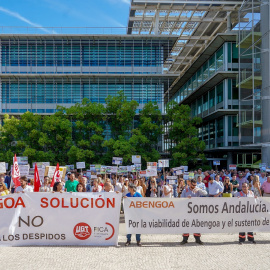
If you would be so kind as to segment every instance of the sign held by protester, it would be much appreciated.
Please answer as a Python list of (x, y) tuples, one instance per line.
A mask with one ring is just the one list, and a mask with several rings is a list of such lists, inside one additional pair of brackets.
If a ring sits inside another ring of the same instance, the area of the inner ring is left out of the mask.
[(84, 169), (85, 167), (85, 162), (76, 162), (76, 168), (79, 169)]
[(168, 159), (166, 160), (158, 160), (158, 166), (162, 168), (170, 167), (169, 166), (169, 160)]
[(141, 156), (139, 155), (132, 155), (132, 163), (135, 164), (141, 164)]
[(121, 157), (113, 157), (112, 162), (113, 165), (122, 165), (123, 161), (123, 158)]

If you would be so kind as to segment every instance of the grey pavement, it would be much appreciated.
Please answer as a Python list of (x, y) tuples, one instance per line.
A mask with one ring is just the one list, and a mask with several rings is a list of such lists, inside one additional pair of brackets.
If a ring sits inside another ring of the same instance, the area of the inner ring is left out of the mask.
[(270, 269), (270, 233), (256, 233), (255, 238), (257, 244), (244, 243), (242, 246), (238, 245), (238, 234), (206, 234), (201, 237), (206, 245), (202, 246), (195, 243), (192, 235), (190, 236), (189, 243), (183, 247), (178, 244), (183, 237), (176, 235), (142, 235), (142, 247), (137, 247), (134, 234), (132, 237), (132, 244), (128, 247), (123, 246), (126, 242), (125, 231), (125, 223), (120, 223), (119, 247), (113, 247), (22, 247), (0, 248), (0, 254), (1, 260), (0, 269), (107, 269), (193, 269)]

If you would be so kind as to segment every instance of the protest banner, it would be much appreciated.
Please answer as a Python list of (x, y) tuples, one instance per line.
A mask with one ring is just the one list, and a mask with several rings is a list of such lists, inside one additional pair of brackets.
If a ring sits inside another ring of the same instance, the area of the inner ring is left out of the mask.
[(122, 165), (123, 161), (123, 158), (121, 157), (113, 157), (112, 162), (113, 165)]
[(194, 173), (189, 173), (189, 179), (194, 179)]
[(270, 206), (270, 198), (218, 198), (218, 201), (211, 198), (199, 198), (185, 198), (181, 199), (173, 198), (128, 198), (124, 199), (125, 222), (128, 234), (171, 234), (194, 233), (221, 233), (258, 232), (263, 232), (270, 231), (270, 218), (269, 214)]
[(119, 174), (123, 174), (128, 172), (127, 167), (128, 166), (119, 166), (118, 168), (118, 172)]
[(117, 173), (118, 171), (118, 167), (114, 166), (111, 166), (111, 168), (110, 172), (113, 173)]
[(37, 164), (37, 167), (40, 168), (44, 168), (45, 170), (46, 166), (50, 166), (50, 162), (33, 162), (32, 165), (33, 168), (35, 168), (35, 164)]
[(139, 155), (132, 155), (132, 163), (135, 164), (141, 164), (141, 156)]
[(214, 166), (216, 166), (220, 165), (220, 160), (214, 160), (213, 163)]
[(147, 175), (146, 176), (146, 171), (140, 171), (139, 174), (141, 177), (146, 177)]
[(59, 245), (104, 246), (108, 246), (117, 245), (118, 240), (121, 194), (105, 192), (101, 193), (36, 193), (14, 194), (11, 196), (7, 196), (0, 198), (0, 208), (1, 216), (6, 217), (0, 219), (0, 246), (13, 246), (54, 245), (61, 246)]
[(0, 172), (1, 174), (6, 173), (6, 163), (4, 162), (0, 162)]
[(132, 165), (135, 166), (135, 172), (137, 172), (141, 171), (141, 164), (136, 164)]
[(76, 162), (76, 168), (79, 169), (84, 169), (85, 167), (85, 162)]
[(100, 172), (100, 174), (106, 174), (107, 166), (103, 165), (101, 165)]

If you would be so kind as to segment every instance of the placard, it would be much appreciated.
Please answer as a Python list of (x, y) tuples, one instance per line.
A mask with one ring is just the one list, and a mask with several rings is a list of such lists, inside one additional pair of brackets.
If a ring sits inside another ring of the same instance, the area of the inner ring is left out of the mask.
[[(56, 166), (46, 166), (45, 172), (44, 175), (49, 177), (52, 178), (53, 178), (56, 168)], [(66, 179), (65, 178), (66, 172), (66, 167), (59, 167), (60, 175), (62, 180)]]
[(30, 166), (28, 165), (19, 165), (18, 168), (19, 166), (20, 176), (27, 176), (29, 173)]
[(112, 162), (113, 165), (122, 165), (123, 161), (123, 158), (121, 157), (113, 157)]
[(76, 168), (79, 169), (84, 169), (85, 167), (85, 162), (77, 162), (76, 164)]
[(176, 184), (177, 180), (177, 176), (166, 176), (166, 179), (169, 180), (169, 184), (172, 185)]
[(158, 160), (158, 166), (163, 168), (168, 167), (169, 167), (169, 160), (168, 159), (166, 160)]
[[(21, 157), (17, 157), (18, 166), (19, 165), (27, 165), (28, 163), (28, 157), (27, 156), (23, 156)], [(14, 156), (13, 158), (13, 165), (14, 163)]]
[(189, 173), (189, 179), (194, 179), (194, 173)]
[(147, 169), (146, 172), (146, 176), (149, 177), (153, 177), (157, 176), (157, 169), (155, 168), (153, 169)]
[(184, 173), (183, 172), (182, 170), (178, 170), (177, 172), (176, 170), (176, 175), (180, 175)]
[(141, 177), (146, 177), (146, 171), (140, 171), (139, 174)]
[(214, 166), (216, 166), (220, 165), (220, 160), (214, 160), (213, 163)]
[(141, 156), (139, 155), (132, 155), (132, 163), (137, 164), (141, 164)]
[(75, 166), (73, 165), (65, 165), (66, 169), (67, 167), (67, 172), (70, 172), (74, 170), (75, 168)]
[(148, 169), (152, 168), (157, 167), (157, 162), (147, 162), (147, 168), (150, 168)]
[(117, 173), (118, 171), (118, 167), (114, 166), (112, 166), (111, 169), (111, 173)]
[(2, 174), (6, 173), (6, 163), (4, 162), (0, 162), (0, 174)]
[(230, 164), (229, 166), (229, 170), (236, 170), (237, 169), (237, 165), (233, 164)]

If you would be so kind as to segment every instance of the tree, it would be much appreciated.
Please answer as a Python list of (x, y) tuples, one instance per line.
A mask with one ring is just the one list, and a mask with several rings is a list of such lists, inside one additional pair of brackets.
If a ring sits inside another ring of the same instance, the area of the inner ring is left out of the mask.
[(198, 159), (206, 159), (203, 152), (205, 148), (205, 143), (202, 141), (200, 141), (197, 135), (198, 131), (197, 126), (202, 123), (202, 119), (197, 117), (191, 118), (191, 108), (187, 105), (179, 105), (175, 102), (168, 103), (166, 108), (167, 110), (168, 137), (171, 142), (170, 153), (171, 151), (172, 161), (171, 165), (174, 166), (193, 164), (193, 165), (197, 163)]

